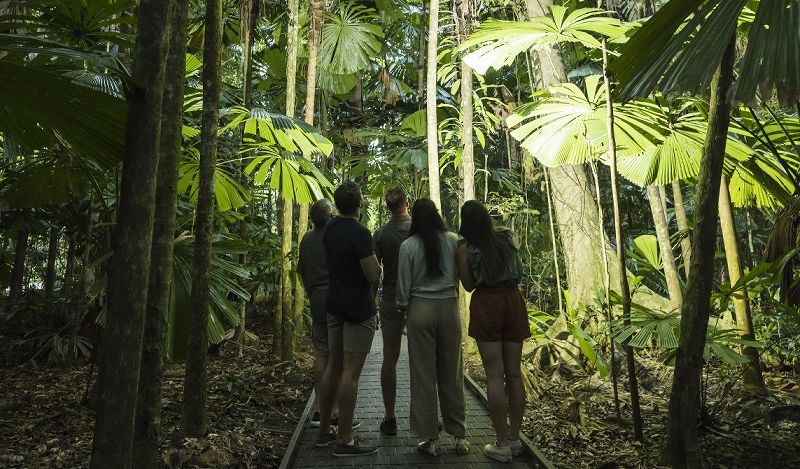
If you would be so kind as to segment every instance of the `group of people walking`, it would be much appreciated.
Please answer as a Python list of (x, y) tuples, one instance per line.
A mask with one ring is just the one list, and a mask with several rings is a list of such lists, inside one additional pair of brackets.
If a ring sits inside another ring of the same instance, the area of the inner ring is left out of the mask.
[[(496, 443), (484, 445), (484, 455), (506, 463), (522, 451), (519, 435), (525, 404), (525, 393), (520, 373), (522, 342), (530, 336), (525, 302), (518, 288), (522, 273), (520, 258), (509, 232), (496, 229), (486, 208), (477, 201), (467, 201), (461, 208), (459, 234), (448, 231), (433, 201), (419, 198), (409, 213), (408, 195), (400, 188), (388, 189), (384, 199), (393, 217), (373, 234), (358, 222), (362, 201), (359, 186), (347, 181), (334, 191), (335, 208), (326, 198), (316, 202), (309, 211), (314, 227), (301, 241), (298, 271), (310, 298), (313, 340), (316, 360), (314, 374), (318, 406), (310, 425), (319, 427), (317, 447), (333, 446), (333, 457), (374, 454), (379, 448), (365, 444), (352, 433), (361, 423), (353, 419), (359, 377), (373, 340), (379, 314), (383, 345), (381, 383), (385, 412), (379, 431), (386, 436), (397, 435), (398, 425), (395, 411), (397, 379), (396, 371), (404, 328), (407, 335), (411, 381), (410, 431), (421, 439), (416, 449), (424, 454), (437, 455), (440, 451), (439, 437), (442, 430), (454, 437), (454, 451), (459, 454), (468, 454), (462, 368), (462, 327), (458, 304), (458, 283), (472, 293), (468, 334), (476, 340), (486, 374), (489, 410), (496, 435)], [(380, 284), (381, 299), (375, 299)]]

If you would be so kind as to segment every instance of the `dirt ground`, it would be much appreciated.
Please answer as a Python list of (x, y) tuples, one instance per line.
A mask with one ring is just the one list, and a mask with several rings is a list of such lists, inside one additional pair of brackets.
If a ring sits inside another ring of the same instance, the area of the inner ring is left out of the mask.
[[(162, 453), (166, 460), (180, 460), (188, 467), (248, 468), (270, 468), (277, 467), (307, 400), (312, 384), (311, 368), (313, 363), (308, 341), (303, 341), (301, 351), (292, 362), (282, 362), (271, 353), (271, 335), (269, 322), (262, 312), (250, 315), (248, 326), (256, 338), (248, 341), (241, 357), (235, 355), (233, 346), (220, 348), (222, 356), (208, 356), (208, 437), (203, 439), (186, 439), (172, 443), (171, 438), (180, 420), (184, 371), (183, 363), (166, 364), (162, 404)], [(85, 364), (69, 371), (56, 368), (36, 368), (30, 363), (13, 365), (4, 364), (0, 372), (0, 467), (19, 468), (83, 468), (89, 465), (94, 418), (94, 411), (82, 403), (90, 380), (90, 364)]]
[[(619, 388), (623, 424), (616, 423), (611, 382), (592, 374), (580, 373), (568, 378), (557, 375), (546, 375), (528, 368), (531, 381), (528, 391), (528, 403), (522, 431), (557, 467), (573, 469), (651, 468), (660, 467), (661, 454), (666, 438), (671, 373), (671, 369), (653, 362), (645, 362), (638, 373), (643, 414), (644, 444), (634, 441), (626, 379), (621, 376)], [(768, 372), (764, 375), (771, 393), (766, 397), (741, 396), (736, 386), (729, 386), (734, 380), (710, 379), (711, 384), (707, 391), (709, 409), (714, 413), (703, 430), (703, 448), (707, 468), (760, 468), (769, 469), (800, 468), (800, 405), (800, 381), (800, 377), (788, 372), (782, 373)], [(480, 384), (485, 385), (485, 376), (479, 356), (467, 354), (465, 358), (465, 368)], [(787, 410), (776, 420), (776, 408)]]

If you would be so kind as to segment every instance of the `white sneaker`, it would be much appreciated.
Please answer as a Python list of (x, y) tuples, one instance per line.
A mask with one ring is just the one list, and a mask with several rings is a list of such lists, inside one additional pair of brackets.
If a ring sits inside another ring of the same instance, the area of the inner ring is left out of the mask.
[(417, 451), (423, 454), (433, 456), (437, 456), (439, 455), (436, 444), (435, 440), (427, 440), (420, 442), (417, 446)]
[(500, 462), (511, 462), (513, 458), (512, 455), (511, 448), (508, 446), (503, 447), (499, 447), (495, 444), (485, 444), (483, 451), (484, 455), (490, 458)]
[(520, 456), (524, 453), (524, 449), (522, 445), (520, 440), (508, 440), (509, 444), (509, 448), (510, 448), (513, 456), (516, 457)]

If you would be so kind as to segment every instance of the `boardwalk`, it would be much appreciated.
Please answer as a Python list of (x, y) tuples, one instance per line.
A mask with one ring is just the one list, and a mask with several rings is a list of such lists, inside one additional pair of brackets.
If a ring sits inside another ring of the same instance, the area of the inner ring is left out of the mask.
[(435, 457), (418, 454), (415, 446), (420, 440), (409, 433), (409, 409), (410, 391), (407, 347), (404, 339), (398, 370), (397, 414), (399, 431), (396, 436), (388, 437), (379, 433), (379, 425), (384, 413), (380, 385), (380, 370), (382, 359), (382, 344), (380, 331), (378, 331), (360, 380), (358, 400), (355, 417), (363, 423), (358, 432), (366, 444), (380, 446), (378, 453), (369, 456), (337, 458), (331, 457), (331, 448), (316, 448), (314, 444), (317, 434), (316, 430), (306, 426), (301, 433), (295, 449), (292, 467), (298, 468), (356, 466), (367, 468), (411, 467), (423, 466), (459, 469), (480, 468), (524, 468), (535, 467), (530, 458), (522, 458), (510, 464), (495, 462), (485, 457), (481, 452), (483, 445), (493, 441), (493, 432), (487, 410), (474, 394), (465, 387), (467, 411), (467, 437), (471, 444), (471, 452), (461, 457), (454, 452), (451, 438), (443, 432), (440, 441), (442, 455)]

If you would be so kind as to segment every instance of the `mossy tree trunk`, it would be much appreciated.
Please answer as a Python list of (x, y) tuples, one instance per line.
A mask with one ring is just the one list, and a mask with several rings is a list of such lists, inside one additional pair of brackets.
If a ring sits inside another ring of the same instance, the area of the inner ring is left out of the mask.
[(98, 359), (98, 399), (91, 465), (92, 469), (127, 469), (132, 467), (132, 447), (147, 294), (154, 215), (155, 193), (165, 61), (170, 25), (169, 13), (175, 0), (142, 0), (138, 7), (138, 31), (133, 53), (133, 64), (128, 95), (128, 113), (123, 160), (122, 179), (113, 244), (113, 256), (109, 264), (107, 295), (107, 318)]
[(190, 324), (186, 373), (183, 396), (182, 430), (186, 436), (203, 436), (206, 432), (207, 374), (206, 363), (208, 344), (208, 313), (210, 300), (209, 289), (210, 284), (211, 238), (213, 230), (214, 206), (214, 176), (217, 154), (217, 138), (221, 81), (222, 19), (222, 0), (207, 0), (205, 14), (205, 32), (203, 58), (203, 98), (198, 197), (195, 216), (192, 286), (190, 297)]
[(429, 7), (428, 40), (427, 54), (426, 101), (427, 131), (427, 149), (429, 193), (430, 198), (439, 209), (441, 206), (438, 143), (437, 96), (437, 63), (439, 0), (430, 0)]
[(155, 206), (155, 217), (148, 284), (145, 324), (136, 412), (136, 419), (133, 448), (133, 458), (141, 469), (156, 469), (160, 467), (159, 446), (163, 367), (172, 281), (173, 247), (176, 226), (177, 184), (181, 152), (187, 30), (187, 0), (176, 0), (172, 19), (172, 28), (166, 62), (164, 85)]
[(680, 336), (676, 357), (669, 409), (669, 422), (665, 455), (666, 462), (676, 467), (702, 467), (702, 448), (698, 430), (701, 406), (701, 375), (704, 363), (703, 355), (708, 325), (711, 292), (714, 280), (714, 249), (708, 249), (716, 244), (718, 205), (719, 194), (729, 121), (730, 106), (725, 99), (733, 81), (735, 42), (733, 37), (712, 80), (709, 108), (709, 119), (696, 194), (696, 201), (690, 270), (681, 313)]
[(680, 309), (683, 300), (680, 280), (675, 262), (670, 239), (669, 230), (665, 213), (663, 207), (663, 200), (660, 192), (656, 186), (651, 185), (646, 188), (653, 219), (664, 272), (672, 309)]

